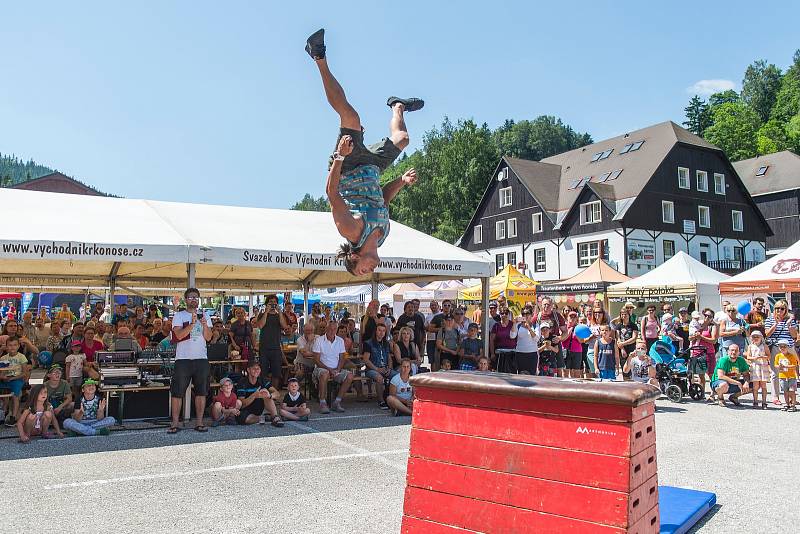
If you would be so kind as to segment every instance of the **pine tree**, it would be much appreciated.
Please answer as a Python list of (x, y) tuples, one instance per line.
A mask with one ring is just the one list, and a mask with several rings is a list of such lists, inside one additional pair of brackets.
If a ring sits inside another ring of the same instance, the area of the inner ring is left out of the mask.
[(712, 118), (708, 104), (696, 94), (690, 101), (689, 105), (685, 108), (686, 118), (683, 124), (688, 130), (697, 135), (702, 136), (705, 131), (712, 123)]

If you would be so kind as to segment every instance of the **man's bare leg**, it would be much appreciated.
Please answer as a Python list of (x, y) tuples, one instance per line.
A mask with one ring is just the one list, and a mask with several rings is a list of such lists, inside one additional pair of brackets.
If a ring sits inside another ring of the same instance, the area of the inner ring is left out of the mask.
[(361, 125), (359, 115), (347, 100), (345, 93), (342, 87), (330, 71), (327, 61), (325, 58), (314, 60), (320, 72), (326, 96), (329, 103), (340, 117), (341, 127), (361, 131)]
[(392, 117), (390, 121), (390, 138), (393, 143), (398, 149), (403, 150), (409, 145), (409, 136), (404, 119), (405, 106), (402, 102), (397, 102), (392, 107)]

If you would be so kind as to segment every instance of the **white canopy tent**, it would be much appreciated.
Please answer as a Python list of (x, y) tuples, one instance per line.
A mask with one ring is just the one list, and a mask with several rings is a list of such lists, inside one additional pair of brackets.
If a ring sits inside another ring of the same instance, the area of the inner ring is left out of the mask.
[(680, 251), (671, 258), (655, 269), (629, 281), (609, 286), (607, 292), (610, 301), (617, 302), (629, 300), (651, 302), (682, 300), (695, 300), (697, 309), (707, 307), (718, 308), (720, 303), (719, 294), (719, 284), (730, 277), (709, 267), (682, 251)]
[(793, 293), (800, 292), (800, 240), (779, 254), (748, 270), (738, 274), (728, 279), (720, 285), (720, 289), (723, 294), (744, 294)]
[[(329, 293), (320, 293), (321, 302), (347, 303), (354, 304), (363, 304), (372, 299), (372, 289), (370, 284), (363, 284), (356, 286), (349, 286), (338, 288), (335, 292)], [(378, 284), (378, 292), (385, 291), (388, 287), (384, 284)]]

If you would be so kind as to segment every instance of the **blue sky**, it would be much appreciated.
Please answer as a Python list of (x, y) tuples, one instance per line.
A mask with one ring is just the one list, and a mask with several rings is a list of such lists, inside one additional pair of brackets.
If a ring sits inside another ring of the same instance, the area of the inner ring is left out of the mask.
[(336, 2), (14, 2), (1, 0), (0, 150), (59, 169), (105, 191), (126, 197), (285, 208), (307, 193), (323, 195), (327, 159), (335, 140), (339, 120), (326, 104), (315, 67), (303, 50), (305, 37), (319, 27), (326, 26), (329, 61), (363, 120), (368, 142), (385, 136), (390, 112), (384, 103), (389, 94), (423, 96), (426, 108), (407, 117), (414, 149), (423, 133), (443, 119), (473, 118), (494, 128), (507, 118), (526, 119), (549, 113), (600, 139), (669, 119), (680, 122), (693, 85), (706, 90), (734, 85), (738, 89), (747, 64), (762, 57), (785, 69), (799, 43), (796, 32), (800, 9), (792, 2), (552, 2)]

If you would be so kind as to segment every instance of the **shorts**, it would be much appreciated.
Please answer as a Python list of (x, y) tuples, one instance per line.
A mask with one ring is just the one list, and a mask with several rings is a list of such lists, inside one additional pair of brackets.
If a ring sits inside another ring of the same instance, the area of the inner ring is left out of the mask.
[[(740, 393), (741, 389), (740, 385), (734, 384), (729, 384), (728, 390), (727, 392), (731, 394)], [(720, 385), (727, 382), (723, 380), (714, 380), (711, 384), (712, 390), (716, 390)]]
[(565, 368), (572, 370), (581, 370), (583, 365), (583, 356), (582, 352), (577, 352), (567, 351), (565, 361)]
[(271, 381), (278, 389), (282, 384), (282, 376), (283, 354), (281, 349), (264, 349), (260, 351), (259, 361), (261, 368), (261, 377), (264, 378), (268, 375), (271, 375)]
[(365, 371), (365, 376), (370, 379), (377, 382), (383, 382), (389, 379), (390, 375), (385, 377), (377, 371), (373, 369), (369, 369)]
[(564, 351), (562, 350), (557, 350), (556, 353), (556, 367), (559, 369), (563, 369), (567, 366), (565, 364)]
[(537, 352), (516, 352), (514, 357), (515, 359), (515, 369), (517, 373), (523, 373), (532, 375), (536, 375), (538, 372), (538, 363), (539, 357)]
[(24, 386), (24, 379), (20, 378), (21, 379), (14, 379), (4, 382), (0, 382), (0, 389), (10, 390), (13, 396), (20, 397)]
[(252, 402), (248, 407), (240, 409), (240, 413), (235, 417), (237, 424), (242, 425), (246, 425), (246, 419), (251, 415), (255, 415), (260, 417), (264, 411), (265, 407), (264, 402)]
[(784, 393), (788, 392), (792, 392), (796, 391), (797, 387), (797, 378), (788, 378), (786, 379), (780, 379), (780, 383), (781, 389)]
[(194, 385), (194, 394), (205, 397), (208, 392), (208, 381), (210, 369), (210, 365), (207, 359), (176, 359), (171, 384), (170, 390), (172, 398), (183, 398), (190, 382)]
[(388, 138), (384, 138), (380, 141), (367, 147), (364, 143), (363, 131), (355, 130), (347, 128), (340, 128), (340, 130), (336, 145), (338, 147), (339, 140), (346, 135), (350, 135), (353, 140), (353, 149), (352, 153), (348, 155), (342, 163), (341, 173), (344, 174), (351, 171), (360, 166), (365, 165), (374, 165), (382, 172), (396, 160), (402, 151)]
[(707, 373), (708, 369), (708, 364), (707, 357), (704, 353), (699, 355), (690, 357), (688, 372), (691, 374), (701, 375)]
[[(346, 381), (351, 372), (345, 370), (341, 370), (337, 375), (331, 376), (331, 380), (335, 382), (340, 384)], [(318, 382), (321, 374), (327, 370), (316, 366), (312, 374), (314, 382)]]
[(616, 374), (616, 370), (611, 369), (607, 370), (602, 368), (599, 372), (599, 377), (600, 375), (601, 380), (616, 380), (617, 376)]
[(68, 381), (71, 387), (76, 388), (81, 388), (83, 383), (83, 378), (81, 377), (73, 377), (68, 379)]

